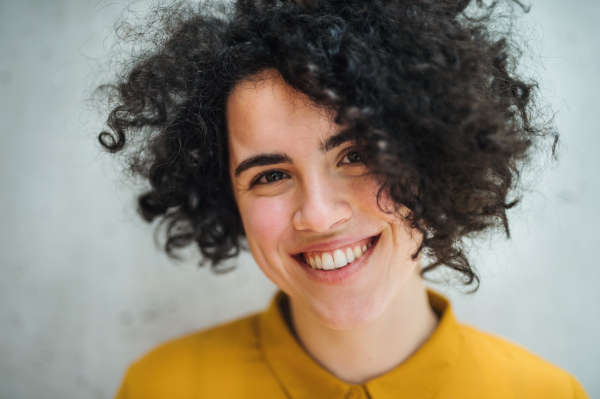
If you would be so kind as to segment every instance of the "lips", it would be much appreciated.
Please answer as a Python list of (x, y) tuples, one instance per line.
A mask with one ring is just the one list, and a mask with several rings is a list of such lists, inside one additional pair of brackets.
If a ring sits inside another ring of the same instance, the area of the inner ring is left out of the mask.
[(314, 251), (301, 253), (301, 256), (305, 263), (314, 269), (331, 270), (342, 268), (360, 258), (374, 242), (375, 237), (370, 237), (356, 241), (350, 244), (344, 245), (334, 249), (326, 251)]

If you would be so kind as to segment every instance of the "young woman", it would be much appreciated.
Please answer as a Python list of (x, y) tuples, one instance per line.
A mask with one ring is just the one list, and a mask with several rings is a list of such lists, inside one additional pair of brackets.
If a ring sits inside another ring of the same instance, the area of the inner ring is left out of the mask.
[(190, 398), (586, 398), (575, 378), (513, 344), (457, 323), (446, 299), (426, 289), (422, 276), (437, 267), (448, 267), (463, 275), (465, 284), (477, 284), (478, 280), (461, 246), (462, 240), (499, 227), (509, 231), (505, 211), (516, 203), (508, 198), (518, 186), (518, 171), (531, 160), (530, 150), (551, 132), (531, 119), (533, 86), (518, 78), (507, 41), (488, 29), (490, 14), (468, 19), (463, 11), (468, 1), (422, 0), (375, 1), (335, 0), (308, 2), (239, 0), (232, 10), (201, 4), (196, 10), (183, 6), (166, 15), (162, 43), (137, 58), (121, 81), (110, 87), (117, 102), (107, 121), (112, 131), (100, 134), (100, 141), (109, 151), (128, 151), (133, 170), (149, 179), (152, 188), (139, 201), (141, 214), (149, 221), (159, 216), (166, 224), (166, 250), (170, 252), (195, 242), (214, 268), (246, 246), (264, 273), (281, 289), (268, 311), (170, 342), (153, 351), (130, 367), (118, 395), (118, 399)]

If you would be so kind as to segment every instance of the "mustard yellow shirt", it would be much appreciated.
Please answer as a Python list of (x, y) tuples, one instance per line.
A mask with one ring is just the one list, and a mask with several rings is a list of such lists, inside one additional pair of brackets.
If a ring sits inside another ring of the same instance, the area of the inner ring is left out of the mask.
[(131, 366), (117, 395), (117, 399), (273, 398), (312, 399), (318, 398), (349, 399), (427, 398), (432, 399), (496, 399), (537, 398), (544, 399), (589, 398), (574, 377), (520, 347), (457, 322), (447, 300), (429, 291), (429, 302), (440, 318), (440, 322), (431, 336), (411, 357), (391, 371), (362, 385), (351, 385), (338, 379), (323, 368), (303, 350), (286, 323), (283, 312), (287, 305), (287, 297), (281, 293), (276, 296), (269, 309), (265, 312), (170, 342), (159, 347)]

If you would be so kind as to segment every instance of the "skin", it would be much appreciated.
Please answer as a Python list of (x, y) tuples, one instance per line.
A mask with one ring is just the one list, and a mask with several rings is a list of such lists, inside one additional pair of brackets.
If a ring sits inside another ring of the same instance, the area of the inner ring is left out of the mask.
[[(348, 141), (326, 149), (327, 139), (335, 136), (341, 130), (333, 121), (331, 113), (312, 104), (304, 95), (293, 90), (283, 82), (277, 72), (265, 71), (253, 79), (238, 83), (227, 100), (229, 160), (234, 194), (242, 219), (251, 253), (261, 269), (277, 286), (289, 296), (293, 327), (302, 345), (314, 359), (336, 376), (349, 383), (363, 383), (394, 368), (418, 349), (436, 327), (437, 319), (429, 305), (424, 284), (419, 274), (419, 261), (411, 258), (419, 244), (418, 235), (406, 226), (401, 216), (383, 212), (377, 202), (378, 182), (360, 161), (359, 154), (353, 151), (354, 143)], [(374, 244), (360, 259), (339, 270), (315, 272), (302, 261), (301, 253), (311, 250), (327, 249), (369, 237), (373, 238)], [(235, 170), (245, 161), (260, 154), (277, 154), (288, 158), (283, 162), (253, 166), (236, 175)]]

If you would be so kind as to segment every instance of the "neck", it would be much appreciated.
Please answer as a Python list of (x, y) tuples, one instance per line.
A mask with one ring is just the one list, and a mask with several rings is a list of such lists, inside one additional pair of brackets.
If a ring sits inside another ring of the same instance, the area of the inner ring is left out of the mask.
[(361, 384), (387, 372), (401, 364), (417, 350), (429, 337), (437, 325), (437, 317), (429, 305), (426, 289), (419, 275), (417, 281), (409, 282), (393, 299), (382, 315), (367, 325), (351, 330), (338, 330), (332, 329), (320, 322), (305, 308), (294, 300), (290, 301), (292, 319), (297, 336), (305, 348), (317, 362), (343, 381), (353, 384)]

